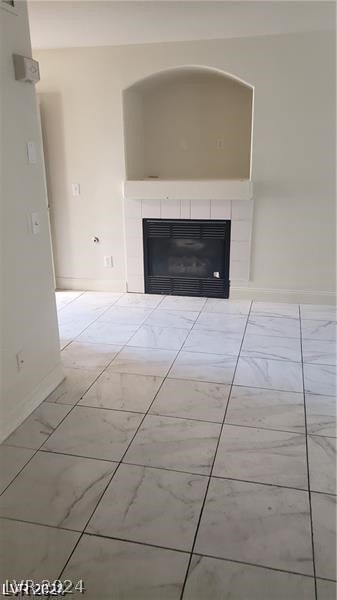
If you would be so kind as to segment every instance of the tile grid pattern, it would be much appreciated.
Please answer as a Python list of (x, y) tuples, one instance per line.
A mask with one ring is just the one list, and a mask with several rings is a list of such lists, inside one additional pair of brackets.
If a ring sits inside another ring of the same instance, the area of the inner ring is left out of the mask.
[[(194, 537), (193, 544), (191, 550), (189, 562), (185, 578), (182, 589), (181, 598), (183, 598), (186, 585), (191, 565), (192, 560), (195, 552), (195, 548), (200, 525), (204, 509), (213, 471), (218, 449), (219, 448), (220, 440), (224, 425), (228, 408), (228, 402), (225, 411), (223, 420), (221, 425), (221, 429), (214, 456), (212, 463), (207, 485), (206, 492), (204, 498), (203, 503)], [(243, 335), (236, 364), (234, 370), (233, 379), (230, 390), (229, 397), (230, 398), (231, 393), (241, 350), (242, 348), (244, 337)], [(251, 305), (250, 305), (246, 324), (244, 334), (246, 331), (250, 313), (251, 313)]]
[[(68, 565), (86, 530), (91, 519), (95, 512), (112, 480), (116, 474), (126, 455), (128, 450), (131, 445), (148, 413), (156, 398), (159, 392), (160, 388), (159, 388), (150, 405), (146, 413), (144, 413), (143, 417), (124, 453), (118, 464), (116, 469), (109, 480), (99, 498), (86, 523), (85, 527), (83, 528), (82, 532), (67, 561), (56, 579), (62, 580), (62, 577), (65, 572)], [(101, 376), (108, 368), (108, 367), (114, 359), (113, 359), (106, 368), (102, 371)], [(148, 316), (155, 311), (157, 307), (154, 307), (150, 314)], [(136, 332), (141, 328), (141, 324)], [(120, 349), (122, 350), (126, 345), (125, 345)], [(85, 534), (90, 536), (90, 533)], [(199, 314), (202, 313), (200, 309)]]
[[(37, 453), (41, 450), (45, 443), (49, 438), (70, 414), (77, 404), (75, 404), (66, 415), (62, 418), (58, 424), (51, 432), (47, 437), (35, 450), (30, 458), (16, 474), (14, 478), (10, 482), (1, 492), (0, 496), (5, 492), (16, 479), (24, 469), (31, 461)], [(104, 372), (108, 368), (106, 367), (101, 370), (90, 386), (91, 387)], [(78, 296), (69, 301), (66, 305), (73, 303), (78, 297), (83, 296), (84, 292), (80, 292)], [(85, 331), (91, 324), (99, 319), (104, 313), (102, 313), (92, 321), (83, 331)], [(68, 340), (66, 345), (62, 348), (63, 350), (72, 343), (72, 340)], [(62, 305), (58, 307), (58, 311), (59, 311), (66, 307)], [(105, 312), (110, 308), (112, 304), (104, 311)], [(47, 398), (45, 402), (49, 402), (49, 398)], [(10, 446), (10, 441), (5, 442), (5, 445), (7, 442)], [(117, 297), (115, 301), (116, 303), (118, 298)], [(109, 364), (114, 360), (112, 359)], [(62, 340), (61, 343), (62, 346)]]
[[(90, 511), (90, 515), (86, 522), (85, 527), (81, 529), (80, 535), (74, 548), (61, 572), (59, 578), (64, 573), (65, 569), (69, 562), (71, 563), (71, 558), (76, 551), (84, 535), (90, 536), (93, 535), (89, 532), (84, 533), (86, 529), (102, 499), (106, 491), (117, 474), (120, 465), (130, 465), (135, 464), (130, 461), (124, 460), (130, 447), (132, 447), (134, 441), (142, 427), (143, 424), (146, 419), (151, 413), (151, 409), (155, 403), (158, 396), (163, 386), (168, 369), (166, 369), (166, 373), (162, 373), (163, 377), (162, 381), (146, 411), (147, 412), (141, 411), (142, 417), (129, 442), (120, 460), (119, 461), (116, 469), (108, 480), (103, 490), (100, 494), (95, 504), (94, 508)], [(211, 463), (210, 471), (207, 477), (207, 487), (203, 499), (202, 505), (194, 535), (193, 542), (191, 549), (189, 552), (189, 567), (194, 556), (202, 555), (198, 551), (194, 552), (198, 535), (199, 528), (203, 517), (203, 512), (205, 507), (209, 486), (212, 479), (228, 480), (228, 477), (224, 476), (224, 477), (213, 475), (214, 466), (217, 456), (222, 432), (223, 432), (229, 405), (228, 400), (224, 413), (218, 438)], [(144, 319), (130, 336), (125, 344), (121, 347), (112, 360), (109, 361), (104, 368), (100, 370), (97, 376), (93, 381), (88, 389), (93, 388), (102, 375), (108, 372), (110, 368), (118, 358), (124, 350), (129, 350), (130, 348), (129, 342), (136, 333), (142, 328), (143, 324), (152, 314), (157, 312), (158, 310), (165, 309), (165, 299), (159, 299), (157, 303), (149, 310)], [(229, 399), (231, 396), (234, 385), (238, 390), (242, 385), (240, 381), (236, 381), (236, 376), (238, 367), (245, 338), (245, 334), (250, 323), (250, 316), (254, 322), (254, 317), (251, 312), (252, 306), (249, 307), (249, 312), (246, 316), (244, 331), (242, 332), (240, 347), (238, 352), (236, 352), (235, 363), (232, 376), (228, 381), (228, 385), (230, 388)], [(82, 406), (76, 403), (62, 419), (48, 437), (36, 450), (29, 460), (16, 475), (10, 484), (5, 489), (2, 494), (9, 488), (26, 468), (28, 464), (32, 461), (35, 455), (41, 450), (45, 453), (50, 452), (42, 447), (47, 443), (47, 442), (69, 417), (76, 406)], [(310, 511), (311, 534), (313, 550), (312, 551), (314, 555), (314, 544), (313, 531), (311, 498), (310, 475), (307, 441), (307, 435), (306, 437), (306, 450), (307, 474), (309, 485)], [(171, 362), (168, 377), (172, 380), (179, 382), (179, 379), (174, 379), (174, 367), (179, 359), (179, 355), (184, 351), (184, 345), (187, 342), (181, 342), (178, 352), (175, 353), (175, 358)], [(186, 332), (186, 339), (190, 336), (192, 332), (198, 330), (198, 321), (201, 315), (205, 313), (205, 304), (203, 304), (199, 310), (195, 310), (198, 315), (193, 324)], [(108, 306), (107, 309), (100, 313), (97, 318), (93, 319), (83, 330), (81, 334), (91, 326), (95, 322), (100, 320), (102, 316), (108, 312), (113, 305), (118, 305), (119, 300), (123, 300), (123, 295)], [(154, 468), (162, 471), (191, 473), (188, 471), (180, 468), (178, 471), (171, 467), (167, 468), (163, 466), (151, 466), (151, 469)], [(268, 567), (268, 565), (250, 562), (246, 564), (257, 564), (258, 568), (275, 569), (277, 570), (277, 567)], [(301, 351), (301, 371), (303, 368), (303, 360), (302, 337), (300, 337)], [(307, 433), (307, 410), (305, 404), (304, 408), (305, 414), (305, 433)], [(250, 429), (255, 428), (254, 425), (250, 426), (236, 424), (235, 426)], [(189, 570), (187, 568), (183, 589), (185, 589), (186, 582), (188, 579)], [(302, 373), (302, 386), (301, 391), (303, 390), (305, 395), (305, 385), (303, 388), (303, 381), (304, 373)], [(321, 490), (315, 490), (315, 493), (325, 494), (328, 493)], [(158, 545), (144, 542), (142, 543), (146, 546), (156, 546)], [(240, 475), (235, 481), (245, 481)], [(201, 348), (193, 351), (196, 353), (201, 352), (204, 350)], [(265, 485), (271, 486), (276, 485), (269, 482), (265, 482)], [(173, 415), (178, 419), (184, 420), (183, 417), (179, 417), (179, 415)], [(70, 302), (76, 306), (76, 298)], [(96, 533), (96, 537), (104, 537), (102, 534)], [(252, 386), (259, 389), (253, 380)], [(139, 543), (137, 540), (129, 539), (134, 543)], [(220, 556), (216, 556), (216, 560), (224, 558)], [(276, 431), (271, 427), (267, 427), (268, 430)], [(288, 431), (285, 429), (278, 429), (278, 431)], [(179, 551), (179, 548), (174, 548), (175, 551)], [(231, 426), (232, 424), (228, 422), (227, 426)], [(96, 410), (102, 410), (98, 406)], [(144, 467), (149, 469), (150, 465), (149, 465)], [(201, 553), (206, 557), (207, 553)], [(194, 376), (193, 381), (198, 379)], [(160, 545), (161, 549), (166, 546)], [(249, 385), (245, 382), (243, 386)], [(66, 450), (64, 454), (69, 454)], [(245, 565), (247, 561), (242, 561)], [(329, 576), (324, 578), (329, 580)], [(193, 417), (189, 420), (194, 421)], [(299, 393), (300, 389), (295, 392)], [(79, 456), (84, 457), (81, 453)], [(313, 575), (316, 576), (315, 570)], [(98, 339), (96, 343), (100, 343)], [(115, 536), (107, 536), (111, 537), (115, 538)], [(274, 338), (270, 337), (271, 341)], [(295, 574), (298, 571), (294, 570)], [(181, 598), (184, 592), (182, 591)], [(201, 423), (204, 421), (200, 419)], [(290, 486), (294, 489), (294, 486)], [(19, 521), (21, 519), (15, 519)]]

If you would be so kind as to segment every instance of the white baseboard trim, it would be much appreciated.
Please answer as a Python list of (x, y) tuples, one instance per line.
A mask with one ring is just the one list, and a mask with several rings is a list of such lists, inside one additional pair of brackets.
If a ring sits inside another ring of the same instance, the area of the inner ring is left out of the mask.
[(56, 275), (56, 281), (57, 289), (62, 290), (87, 291), (101, 291), (122, 292), (126, 292), (126, 284), (125, 280), (103, 280), (95, 279), (77, 278), (57, 277)]
[(29, 396), (28, 396), (21, 402), (12, 404), (13, 408), (9, 413), (7, 417), (1, 419), (0, 438), (0, 443), (4, 441), (46, 398), (52, 393), (65, 378), (64, 372), (60, 363), (44, 378)]
[(303, 290), (274, 289), (266, 288), (258, 288), (241, 285), (235, 283), (231, 285), (230, 292), (230, 297), (233, 299), (249, 299), (261, 301), (282, 302), (312, 304), (323, 304), (336, 305), (336, 293), (327, 291)]
[[(233, 281), (230, 290), (230, 297), (234, 299), (249, 299), (262, 301), (300, 303), (317, 304), (336, 304), (336, 293), (327, 291), (305, 290), (262, 288), (254, 287), (245, 282), (237, 282)], [(64, 290), (97, 291), (127, 292), (126, 282), (123, 280), (105, 280), (78, 278), (74, 278), (56, 277), (57, 289)]]

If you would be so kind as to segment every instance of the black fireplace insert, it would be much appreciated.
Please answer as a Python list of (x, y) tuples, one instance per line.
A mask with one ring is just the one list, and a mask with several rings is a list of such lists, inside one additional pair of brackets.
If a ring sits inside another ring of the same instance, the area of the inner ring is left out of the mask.
[(144, 268), (145, 284), (145, 293), (228, 298), (230, 283), (229, 278), (230, 232), (231, 220), (201, 220), (179, 219), (143, 219)]

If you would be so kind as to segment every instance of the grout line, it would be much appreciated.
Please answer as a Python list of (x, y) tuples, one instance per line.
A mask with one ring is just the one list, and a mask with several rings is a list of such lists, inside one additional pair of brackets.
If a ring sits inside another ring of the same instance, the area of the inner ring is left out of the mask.
[(230, 390), (224, 416), (215, 450), (206, 488), (203, 502), (201, 508), (196, 528), (192, 546), (190, 554), (190, 558), (187, 567), (185, 577), (181, 591), (180, 600), (183, 600), (183, 598), (190, 569), (192, 559), (196, 543), (203, 514), (210, 485), (212, 477), (214, 467), (219, 447), (223, 429), (224, 426), (232, 389), (238, 364), (243, 343), (249, 320), (250, 313), (252, 306), (252, 302), (251, 302), (249, 311), (247, 317), (246, 325), (241, 343), (239, 352), (233, 374), (232, 379)]
[[(306, 577), (309, 579), (314, 579), (313, 575), (296, 571), (289, 571), (287, 570), (260, 564), (243, 561), (239, 561), (234, 559), (221, 557), (219, 556), (207, 554), (201, 554), (195, 551), (194, 556), (199, 556), (219, 560), (223, 562), (232, 562), (238, 564), (251, 566), (278, 572), (278, 573), (291, 574)], [(167, 550), (175, 552), (179, 552), (188, 555), (191, 551), (179, 548), (157, 545), (159, 544), (153, 544), (146, 542), (113, 536), (109, 536), (90, 532), (86, 532), (85, 535), (92, 537), (97, 537), (102, 539), (113, 540), (159, 549)], [(335, 580), (328, 580), (331, 581)]]
[[(308, 437), (307, 420), (306, 399), (305, 382), (304, 375), (303, 352), (302, 325), (301, 319), (300, 317), (301, 348), (302, 362), (302, 382), (303, 388), (304, 406), (305, 428), (306, 451), (307, 469), (308, 491), (309, 510), (309, 514), (311, 533), (312, 560), (313, 564), (313, 572), (315, 580), (315, 596), (316, 600), (318, 600), (317, 580), (316, 573), (315, 549), (314, 538), (313, 518), (312, 503), (311, 493), (309, 460)], [(301, 312), (301, 308), (299, 308), (300, 316), (301, 318)]]
[[(309, 574), (296, 571), (291, 571), (277, 568), (266, 565), (233, 559), (210, 554), (201, 554), (197, 551), (192, 555), (208, 558), (219, 561), (254, 567), (280, 573), (296, 575), (306, 577), (309, 579), (314, 579), (314, 576)], [(157, 549), (166, 550), (173, 552), (177, 552), (188, 555), (190, 551), (179, 548), (163, 546), (146, 542), (130, 539), (90, 532), (84, 532), (83, 535), (91, 537), (114, 541), (120, 541), (129, 544), (134, 544)], [(72, 529), (28, 520), (24, 520), (10, 517), (0, 517), (0, 520), (15, 522), (33, 525), (39, 527), (46, 527), (53, 530), (60, 530), (66, 532), (71, 532), (77, 534), (81, 534), (81, 530)], [(318, 577), (322, 580), (336, 583), (336, 580), (324, 577)]]
[[(314, 576), (309, 574), (296, 571), (290, 571), (282, 569), (276, 567), (272, 567), (267, 565), (254, 563), (246, 561), (241, 561), (234, 559), (230, 558), (226, 558), (214, 555), (208, 554), (200, 554), (199, 552), (195, 552), (194, 555), (195, 556), (210, 558), (216, 560), (220, 560), (224, 562), (228, 562), (237, 564), (242, 565), (256, 567), (262, 569), (279, 573), (296, 575), (299, 576), (306, 577), (313, 580)], [(296, 600), (293, 598), (289, 598), (286, 600)], [(334, 580), (328, 580), (334, 582)]]
[[(85, 294), (87, 291), (86, 289), (85, 291), (79, 292), (78, 296), (77, 296), (68, 302), (64, 305), (59, 307), (57, 307), (57, 302), (56, 304), (57, 312), (59, 312), (66, 308), (69, 305)], [(57, 292), (73, 291), (71, 290), (55, 290), (55, 297)], [(56, 297), (55, 300), (57, 300)]]
[[(96, 457), (55, 450), (40, 448), (36, 452), (42, 452), (46, 454), (54, 454), (95, 461), (104, 462), (111, 464), (135, 466), (150, 469), (160, 470), (177, 473), (181, 473), (194, 476), (233, 481), (237, 481), (254, 485), (263, 485), (269, 487), (294, 490), (302, 492), (307, 492), (308, 488), (302, 488), (295, 486), (289, 486), (282, 484), (278, 484), (270, 482), (264, 482), (256, 480), (249, 480), (240, 478), (228, 477), (220, 475), (211, 475), (209, 474), (170, 467), (164, 467), (156, 465), (132, 462), (124, 459), (109, 459), (100, 457)], [(317, 494), (332, 496), (337, 496), (334, 493), (314, 490), (312, 491)], [(142, 423), (141, 422), (137, 429), (137, 433), (139, 428)], [(221, 425), (216, 423), (215, 423), (215, 425)], [(145, 414), (144, 417), (148, 415)]]
[(41, 527), (45, 527), (56, 530), (68, 531), (79, 534), (81, 533), (81, 530), (75, 530), (77, 529), (63, 527), (59, 525), (50, 524), (38, 522), (33, 520), (26, 519), (26, 520), (21, 518), (6, 516), (0, 516), (0, 520), (6, 521), (7, 520), (12, 522), (16, 522), (29, 524)]
[[(250, 425), (227, 421), (225, 425), (241, 428), (268, 431), (292, 434), (295, 436), (305, 436), (305, 428), (303, 424), (303, 431), (296, 431), (288, 429), (282, 429), (273, 427), (269, 427), (261, 425)], [(147, 411), (143, 411), (131, 409), (119, 408), (113, 408), (105, 406), (98, 406), (91, 404), (85, 404), (82, 402), (85, 398), (86, 392), (84, 396), (80, 399), (76, 405), (65, 404), (49, 402), (48, 404), (53, 404), (59, 406), (74, 406), (98, 410), (102, 410), (136, 414), (146, 414)], [(174, 414), (163, 414), (159, 412), (150, 412), (150, 416), (157, 416), (163, 418), (171, 418), (184, 420), (203, 423), (222, 424), (223, 418), (217, 421), (192, 417), (182, 416)], [(333, 439), (336, 439), (335, 436), (323, 436), (319, 434), (307, 434), (311, 436)], [(29, 449), (34, 449), (27, 446), (22, 446), (18, 444), (9, 444), (2, 443), (7, 446), (18, 447)], [(227, 384), (217, 384), (226, 386)], [(147, 376), (151, 378), (156, 376)], [(158, 376), (159, 379), (162, 378)]]

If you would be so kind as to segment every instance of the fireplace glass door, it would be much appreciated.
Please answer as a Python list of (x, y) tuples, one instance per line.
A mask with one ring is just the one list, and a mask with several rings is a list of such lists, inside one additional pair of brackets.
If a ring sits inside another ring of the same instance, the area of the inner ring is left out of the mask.
[(218, 297), (229, 297), (229, 260), (230, 238), (230, 221), (216, 220), (189, 220), (143, 219), (145, 291), (149, 293), (159, 293), (183, 295)]

